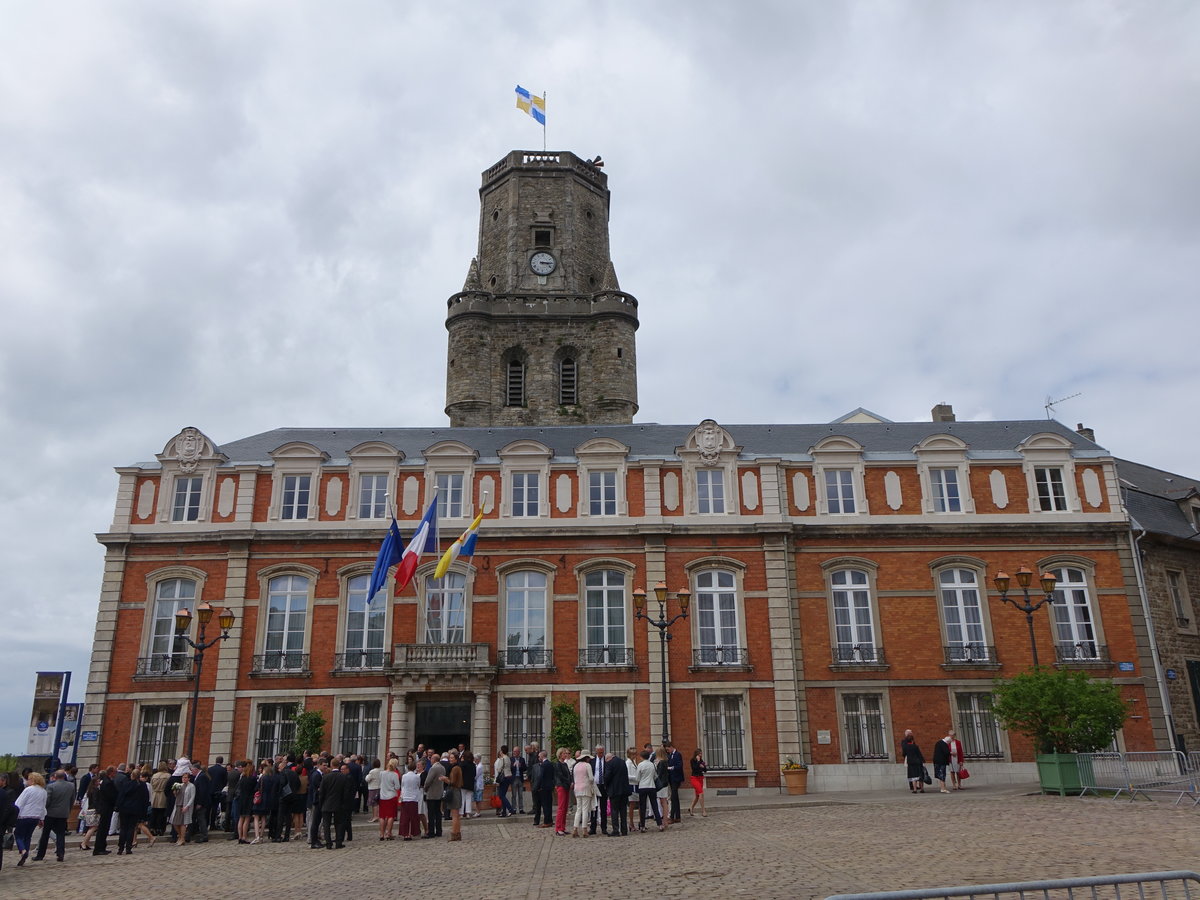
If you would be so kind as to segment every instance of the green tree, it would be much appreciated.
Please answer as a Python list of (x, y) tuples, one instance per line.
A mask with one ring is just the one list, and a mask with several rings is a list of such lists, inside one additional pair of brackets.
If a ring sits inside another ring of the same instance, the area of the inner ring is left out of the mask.
[(292, 718), (296, 725), (294, 742), (291, 748), (292, 752), (299, 755), (309, 751), (316, 751), (324, 749), (323, 743), (325, 736), (325, 719), (321, 712), (300, 707)]
[(564, 700), (551, 705), (552, 724), (551, 729), (551, 750), (555, 752), (560, 748), (577, 749), (582, 746), (582, 737), (579, 713), (574, 703)]
[(1094, 752), (1109, 746), (1129, 715), (1128, 705), (1112, 682), (1092, 680), (1084, 672), (1039, 668), (996, 682), (993, 711), (1004, 728), (1029, 736), (1040, 753)]

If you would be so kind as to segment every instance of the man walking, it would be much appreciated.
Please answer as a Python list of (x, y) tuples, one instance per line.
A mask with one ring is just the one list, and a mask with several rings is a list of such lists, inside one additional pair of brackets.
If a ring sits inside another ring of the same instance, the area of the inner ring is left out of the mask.
[(208, 771), (211, 787), (211, 803), (209, 819), (209, 830), (217, 830), (220, 825), (220, 818), (223, 806), (226, 811), (226, 817), (228, 821), (228, 801), (225, 795), (226, 791), (228, 775), (224, 763), (223, 756), (217, 756), (213, 765), (209, 767)]
[(610, 754), (605, 762), (604, 775), (604, 792), (611, 804), (611, 817), (609, 836), (628, 836), (628, 798), (631, 792), (627, 765), (614, 754)]
[(677, 823), (681, 821), (681, 815), (679, 789), (683, 782), (684, 778), (683, 766), (684, 762), (682, 755), (673, 745), (670, 741), (665, 741), (664, 746), (667, 751), (668, 777), (670, 796), (670, 823)]
[(197, 843), (207, 843), (208, 839), (209, 818), (213, 800), (212, 778), (201, 762), (196, 764), (198, 768), (194, 777), (195, 799), (189, 841)]
[(309, 811), (308, 832), (309, 845), (311, 849), (322, 849), (320, 832), (322, 817), (322, 808), (320, 800), (320, 789), (326, 768), (324, 759), (318, 759), (309, 777), (308, 796)]
[(324, 843), (326, 849), (344, 848), (345, 828), (343, 812), (342, 812), (346, 794), (350, 788), (348, 775), (331, 768), (319, 781), (319, 806), (324, 829)]
[(51, 783), (47, 786), (46, 809), (42, 832), (34, 859), (42, 861), (46, 852), (50, 835), (54, 834), (56, 845), (56, 857), (60, 862), (64, 861), (67, 823), (70, 812), (75, 800), (75, 789), (67, 780), (66, 772), (60, 769), (53, 773)]
[(99, 781), (95, 794), (97, 810), (99, 815), (97, 830), (93, 844), (93, 855), (107, 855), (111, 853), (107, 848), (107, 840), (117, 800), (117, 787), (114, 781), (117, 769), (111, 766), (96, 776)]
[(595, 757), (593, 763), (593, 773), (597, 790), (599, 795), (596, 801), (596, 808), (593, 812), (590, 827), (590, 834), (595, 835), (597, 831), (597, 820), (602, 834), (608, 834), (607, 811), (608, 802), (604, 786), (604, 778), (606, 771), (605, 759), (606, 755), (605, 746), (597, 745), (595, 749)]

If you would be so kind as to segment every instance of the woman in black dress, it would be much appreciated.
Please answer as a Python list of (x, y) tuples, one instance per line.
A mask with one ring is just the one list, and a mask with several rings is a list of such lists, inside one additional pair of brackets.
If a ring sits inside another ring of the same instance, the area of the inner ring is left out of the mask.
[(923, 777), (924, 757), (916, 742), (911, 730), (906, 730), (901, 746), (901, 752), (907, 767), (906, 771), (910, 792), (917, 793), (924, 793)]

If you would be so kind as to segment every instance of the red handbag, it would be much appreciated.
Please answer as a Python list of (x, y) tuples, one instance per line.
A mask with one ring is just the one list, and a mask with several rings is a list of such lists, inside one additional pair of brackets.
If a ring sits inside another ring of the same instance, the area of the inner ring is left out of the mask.
[(965, 780), (969, 778), (970, 774), (966, 767), (963, 766), (959, 768), (958, 776), (960, 780)]
[(490, 804), (493, 809), (499, 809), (503, 806), (503, 802), (499, 795), (493, 794), (490, 799)]

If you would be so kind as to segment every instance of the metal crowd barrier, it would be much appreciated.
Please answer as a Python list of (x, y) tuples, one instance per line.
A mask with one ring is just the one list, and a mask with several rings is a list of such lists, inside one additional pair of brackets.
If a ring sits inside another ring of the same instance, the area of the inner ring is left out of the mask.
[(1200, 874), (1188, 870), (1144, 873), (939, 888), (833, 895), (825, 900), (948, 900), (952, 898), (991, 898), (995, 900), (1007, 895), (1022, 900), (1040, 895), (1043, 900), (1131, 900), (1135, 897), (1139, 900), (1200, 900)]
[[(1139, 795), (1152, 800), (1152, 793), (1174, 794), (1176, 806), (1187, 796), (1193, 800), (1193, 806), (1200, 802), (1198, 791), (1200, 769), (1187, 754), (1177, 751), (1156, 751), (1152, 752), (1103, 753), (1078, 754), (1078, 765), (1082, 790), (1080, 796), (1093, 792), (1098, 794), (1112, 792), (1114, 800), (1126, 793), (1131, 801)], [(1200, 763), (1200, 754), (1196, 754), (1195, 762)]]

